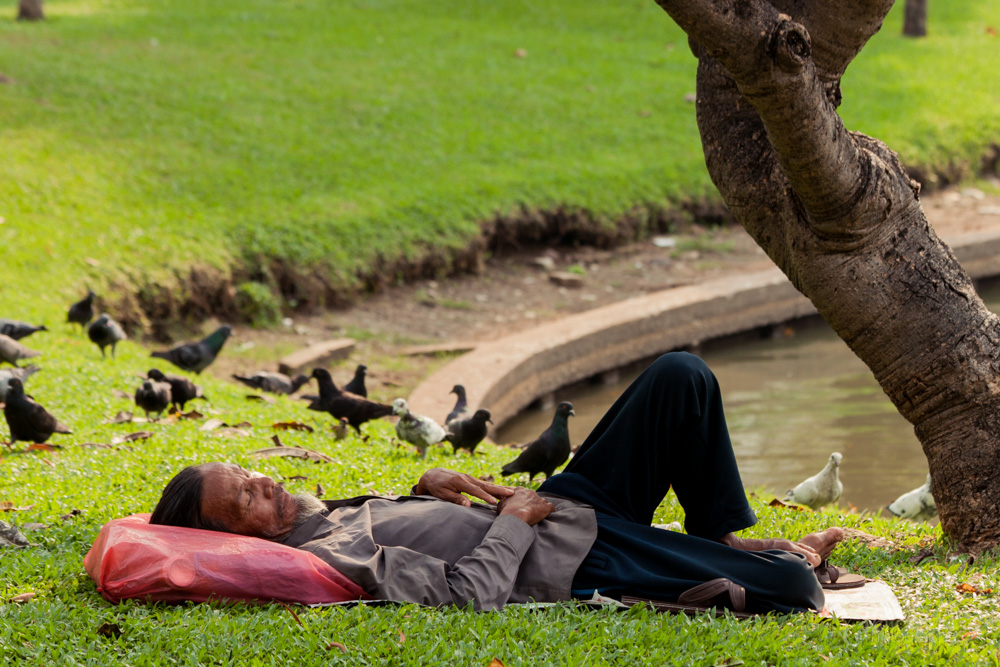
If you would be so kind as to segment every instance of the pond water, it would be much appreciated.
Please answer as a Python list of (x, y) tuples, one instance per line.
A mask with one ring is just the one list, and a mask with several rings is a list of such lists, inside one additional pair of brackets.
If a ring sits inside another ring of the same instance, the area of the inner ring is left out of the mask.
[[(872, 510), (883, 508), (901, 494), (923, 484), (928, 465), (910, 424), (902, 418), (882, 391), (868, 369), (821, 320), (811, 320), (781, 328), (774, 337), (711, 347), (699, 353), (719, 379), (730, 433), (744, 485), (781, 497), (787, 489), (820, 470), (834, 450), (844, 454), (839, 475), (844, 487), (840, 506)], [(572, 446), (579, 445), (611, 404), (639, 372), (622, 372), (616, 384), (578, 386), (559, 393), (558, 399), (572, 401), (577, 416), (569, 419)], [(538, 436), (550, 423), (553, 410), (528, 410), (501, 427), (496, 442), (525, 442)], [(994, 313), (1000, 305), (1000, 289), (993, 287), (980, 292)]]

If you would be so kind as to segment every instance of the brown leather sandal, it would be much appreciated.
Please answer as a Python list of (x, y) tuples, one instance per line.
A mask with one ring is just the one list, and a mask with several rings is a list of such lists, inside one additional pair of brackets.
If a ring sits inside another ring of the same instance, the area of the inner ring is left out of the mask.
[(827, 560), (823, 560), (814, 570), (822, 588), (830, 590), (837, 590), (855, 588), (864, 586), (866, 582), (866, 578), (860, 575), (849, 572), (844, 568), (829, 564)]
[(725, 607), (741, 613), (746, 607), (746, 593), (743, 587), (726, 578), (717, 578), (694, 587), (683, 592), (678, 598), (677, 603), (713, 607)]

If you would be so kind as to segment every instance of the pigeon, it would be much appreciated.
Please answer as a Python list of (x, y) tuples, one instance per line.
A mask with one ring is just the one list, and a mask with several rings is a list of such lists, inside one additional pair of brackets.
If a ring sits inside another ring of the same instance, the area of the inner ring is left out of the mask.
[(349, 433), (350, 425), (346, 417), (340, 417), (338, 424), (334, 428), (334, 440), (342, 440), (346, 438)]
[(529, 472), (529, 482), (540, 472), (545, 474), (546, 479), (552, 475), (557, 467), (563, 464), (569, 457), (571, 450), (568, 428), (568, 417), (576, 415), (570, 402), (562, 402), (557, 406), (551, 425), (535, 440), (527, 444), (517, 458), (502, 467), (502, 477), (521, 472)]
[(91, 323), (87, 329), (88, 337), (100, 348), (103, 359), (105, 356), (105, 348), (110, 345), (112, 357), (114, 358), (116, 345), (119, 341), (128, 339), (122, 327), (106, 313), (102, 313), (95, 321)]
[(312, 410), (328, 412), (338, 420), (342, 417), (346, 417), (349, 423), (356, 431), (360, 432), (360, 425), (367, 421), (392, 414), (393, 410), (392, 406), (379, 403), (338, 389), (334, 383), (330, 374), (326, 369), (318, 368), (313, 370), (312, 375), (317, 381), (320, 391), (320, 396), (307, 407)]
[(19, 340), (39, 331), (48, 331), (47, 327), (43, 325), (34, 326), (24, 322), (6, 319), (0, 319), (0, 334), (6, 335), (15, 340)]
[(142, 384), (135, 392), (134, 399), (137, 406), (145, 411), (147, 419), (151, 413), (157, 414), (157, 420), (172, 402), (171, 387), (168, 383), (146, 379)]
[(0, 363), (6, 362), (16, 367), (18, 360), (32, 358), (40, 355), (42, 353), (30, 349), (7, 335), (0, 334)]
[(160, 370), (154, 368), (148, 371), (146, 377), (151, 380), (157, 383), (165, 383), (169, 385), (170, 389), (170, 402), (183, 410), (188, 401), (198, 398), (205, 399), (202, 388), (196, 385), (188, 379), (180, 376), (163, 374)]
[(166, 351), (157, 351), (152, 353), (152, 357), (165, 359), (184, 370), (199, 373), (213, 362), (232, 332), (230, 326), (224, 325), (198, 343), (185, 343)]
[(843, 486), (837, 475), (842, 458), (842, 453), (835, 452), (830, 455), (828, 463), (819, 473), (805, 480), (786, 493), (783, 501), (806, 506), (816, 510), (839, 499), (843, 490)]
[(281, 373), (265, 371), (259, 371), (251, 376), (244, 376), (233, 374), (233, 378), (251, 388), (271, 393), (289, 395), (299, 390), (310, 378), (304, 374), (300, 374), (293, 378)]
[(466, 390), (463, 385), (456, 384), (449, 393), (453, 393), (457, 395), (455, 406), (447, 416), (445, 420), (446, 425), (459, 418), (465, 415), (468, 409), (467, 404)]
[(359, 364), (351, 381), (343, 387), (343, 391), (349, 392), (367, 399), (368, 392), (365, 383), (365, 379), (367, 370), (367, 366), (363, 364)]
[(393, 413), (400, 417), (395, 426), (397, 436), (401, 439), (416, 446), (419, 452), (420, 458), (425, 458), (428, 447), (443, 441), (446, 436), (446, 430), (431, 418), (411, 413), (408, 408), (407, 403), (404, 398), (396, 398), (392, 406)]
[(896, 517), (918, 521), (925, 521), (937, 516), (936, 503), (931, 492), (931, 476), (929, 472), (926, 481), (922, 486), (903, 494), (887, 507), (888, 511)]
[(71, 305), (68, 311), (67, 322), (76, 323), (80, 324), (82, 329), (94, 318), (93, 301), (97, 295), (92, 291), (88, 291), (87, 297)]
[(25, 441), (33, 443), (45, 443), (54, 433), (71, 434), (69, 428), (61, 423), (44, 408), (24, 393), (24, 389), (21, 379), (13, 378), (8, 381), (8, 388), (4, 410), (4, 414), (10, 430), (11, 438), (11, 444), (18, 441)]
[(447, 433), (445, 439), (453, 445), (453, 454), (457, 453), (458, 449), (467, 449), (472, 455), (477, 446), (486, 436), (488, 432), (487, 423), (491, 423), (491, 413), (485, 409), (479, 409), (470, 417), (463, 419), (454, 419), (446, 424)]
[(26, 367), (7, 369), (0, 369), (0, 403), (5, 402), (8, 389), (8, 381), (13, 378), (17, 378), (21, 381), (22, 385), (26, 383), (29, 377), (36, 372), (40, 370), (38, 366), (30, 365)]

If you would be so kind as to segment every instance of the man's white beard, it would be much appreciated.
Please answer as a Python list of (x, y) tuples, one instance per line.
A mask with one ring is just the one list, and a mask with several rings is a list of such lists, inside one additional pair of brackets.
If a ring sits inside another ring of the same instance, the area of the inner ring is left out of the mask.
[(305, 523), (308, 519), (317, 514), (326, 510), (326, 507), (322, 501), (310, 494), (302, 493), (304, 494), (294, 494), (292, 497), (296, 505), (297, 511), (295, 523), (296, 528)]

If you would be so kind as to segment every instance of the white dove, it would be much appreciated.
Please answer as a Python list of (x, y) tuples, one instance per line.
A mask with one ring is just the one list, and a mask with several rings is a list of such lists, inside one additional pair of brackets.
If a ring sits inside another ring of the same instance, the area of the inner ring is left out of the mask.
[(408, 408), (407, 403), (404, 398), (396, 398), (393, 404), (393, 413), (401, 417), (396, 424), (396, 433), (399, 438), (417, 447), (421, 458), (425, 458), (427, 448), (442, 441), (447, 434), (444, 428), (437, 423), (431, 418), (411, 413)]
[(936, 503), (931, 492), (931, 476), (929, 472), (924, 485), (903, 494), (887, 507), (888, 511), (896, 517), (918, 521), (925, 521), (937, 516)]
[(838, 500), (842, 493), (843, 487), (838, 475), (839, 466), (842, 459), (842, 453), (835, 452), (830, 455), (828, 463), (819, 473), (805, 480), (786, 493), (784, 501), (807, 506), (814, 510), (818, 510), (825, 505)]

